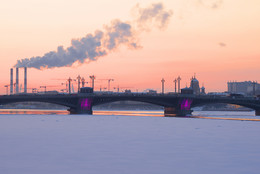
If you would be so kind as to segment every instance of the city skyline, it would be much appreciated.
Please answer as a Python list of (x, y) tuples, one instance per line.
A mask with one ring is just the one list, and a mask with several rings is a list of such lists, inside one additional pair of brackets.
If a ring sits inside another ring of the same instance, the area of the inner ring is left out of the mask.
[[(103, 0), (90, 3), (81, 0), (73, 1), (33, 1), (28, 0), (21, 2), (1, 2), (1, 16), (3, 29), (0, 42), (1, 50), (0, 54), (2, 62), (0, 66), (2, 75), (0, 93), (6, 93), (5, 85), (10, 84), (10, 69), (15, 65), (17, 60), (38, 56), (42, 56), (48, 52), (57, 50), (58, 46), (63, 45), (65, 49), (71, 45), (71, 39), (78, 39), (84, 37), (89, 33), (93, 34), (97, 30), (101, 30), (116, 18), (122, 21), (129, 21), (133, 19), (133, 10), (138, 3), (141, 9), (156, 3), (161, 3), (167, 11), (173, 11), (167, 26), (163, 30), (153, 27), (146, 31), (138, 34), (137, 42), (141, 47), (131, 49), (123, 45), (94, 61), (74, 64), (70, 67), (55, 68), (40, 70), (32, 68), (28, 69), (28, 88), (46, 85), (58, 85), (65, 81), (56, 81), (52, 79), (66, 79), (70, 77), (75, 79), (79, 74), (89, 81), (89, 76), (94, 74), (99, 79), (115, 79), (111, 84), (111, 88), (119, 86), (133, 88), (142, 91), (147, 88), (161, 91), (161, 79), (165, 78), (165, 92), (174, 91), (174, 78), (182, 76), (181, 87), (189, 86), (190, 79), (196, 72), (200, 85), (204, 84), (206, 91), (227, 91), (227, 81), (260, 81), (259, 76), (260, 71), (259, 66), (259, 51), (257, 47), (260, 43), (259, 31), (260, 27), (259, 21), (260, 15), (257, 7), (260, 3), (256, 0), (244, 1), (207, 0), (203, 1), (189, 0), (180, 2), (176, 1), (161, 1), (157, 2), (143, 1), (114, 1), (109, 3)], [(97, 83), (96, 87), (107, 87), (107, 81)], [(22, 72), (19, 78), (23, 78)]]

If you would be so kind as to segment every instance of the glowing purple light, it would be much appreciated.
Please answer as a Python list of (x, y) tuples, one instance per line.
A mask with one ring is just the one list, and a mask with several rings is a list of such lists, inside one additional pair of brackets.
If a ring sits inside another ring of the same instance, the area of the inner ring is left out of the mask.
[(181, 102), (181, 110), (190, 110), (192, 101), (191, 99), (183, 99)]
[(87, 98), (82, 98), (84, 99), (80, 99), (80, 105), (82, 110), (91, 110), (92, 104), (92, 100)]

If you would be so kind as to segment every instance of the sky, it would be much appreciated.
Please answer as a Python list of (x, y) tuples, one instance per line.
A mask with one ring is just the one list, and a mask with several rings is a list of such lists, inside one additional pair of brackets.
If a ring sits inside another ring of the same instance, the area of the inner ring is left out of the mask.
[[(259, 48), (260, 42), (260, 0), (181, 0), (165, 0), (159, 1), (141, 0), (114, 0), (110, 1), (102, 0), (91, 1), (81, 0), (14, 0), (6, 1), (0, 0), (0, 57), (1, 61), (0, 68), (1, 75), (0, 88), (0, 93), (5, 94), (7, 89), (3, 86), (10, 84), (10, 69), (16, 65), (18, 60), (35, 57), (41, 57), (52, 51), (57, 51), (58, 46), (63, 46), (64, 51), (72, 46), (72, 40), (76, 41), (88, 36), (95, 36), (97, 30), (108, 34), (116, 20), (132, 26), (133, 31), (131, 37), (126, 37), (118, 41), (118, 45), (112, 48), (108, 43), (109, 39), (102, 40), (101, 49), (107, 51), (104, 55), (96, 57), (92, 60), (88, 59), (80, 62), (77, 61), (70, 66), (46, 68), (28, 68), (28, 87), (30, 92), (31, 88), (37, 88), (41, 91), (40, 86), (47, 86), (47, 90), (58, 90), (66, 88), (62, 84), (70, 77), (75, 80), (78, 75), (90, 81), (89, 76), (96, 75), (95, 90), (105, 90), (108, 86), (108, 79), (114, 79), (111, 83), (111, 89), (120, 87), (120, 91), (127, 89), (140, 92), (147, 89), (161, 90), (161, 78), (165, 79), (166, 92), (174, 92), (174, 84), (173, 80), (179, 76), (181, 77), (181, 87), (189, 86), (191, 77), (195, 74), (201, 85), (205, 86), (206, 92), (227, 91), (227, 81), (260, 81), (260, 52)], [(155, 4), (161, 4), (164, 11), (171, 15), (162, 27), (158, 26), (156, 22), (139, 20), (138, 12), (143, 9), (151, 8)], [(23, 70), (20, 69), (20, 83), (23, 79)], [(76, 82), (73, 87), (76, 89)]]

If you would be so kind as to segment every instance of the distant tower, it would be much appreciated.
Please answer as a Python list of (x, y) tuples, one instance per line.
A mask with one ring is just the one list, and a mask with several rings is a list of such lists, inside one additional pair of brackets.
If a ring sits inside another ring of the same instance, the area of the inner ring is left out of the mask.
[(201, 92), (200, 93), (204, 95), (205, 93), (206, 95), (204, 84), (201, 88)]
[(79, 74), (77, 78), (78, 82), (78, 94), (80, 92), (80, 88), (81, 78)]
[(194, 74), (194, 77), (191, 78), (190, 88), (192, 88), (194, 92), (194, 94), (198, 95), (199, 93), (200, 95), (200, 91), (199, 82), (196, 78)]
[(162, 83), (162, 94), (164, 94), (164, 83), (165, 81), (163, 77), (161, 81)]
[(177, 79), (178, 83), (178, 93), (182, 92), (181, 91), (180, 86), (181, 77), (179, 75)]
[(176, 77), (174, 81), (173, 81), (175, 85), (175, 94), (177, 91), (177, 80)]

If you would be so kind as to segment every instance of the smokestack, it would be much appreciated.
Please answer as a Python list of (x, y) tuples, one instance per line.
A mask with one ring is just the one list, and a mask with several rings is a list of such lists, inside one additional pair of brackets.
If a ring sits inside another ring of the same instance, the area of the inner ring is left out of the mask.
[(16, 93), (19, 93), (19, 68), (16, 68)]
[(13, 68), (11, 68), (10, 71), (10, 94), (13, 94)]
[(24, 93), (27, 93), (27, 67), (24, 67)]

